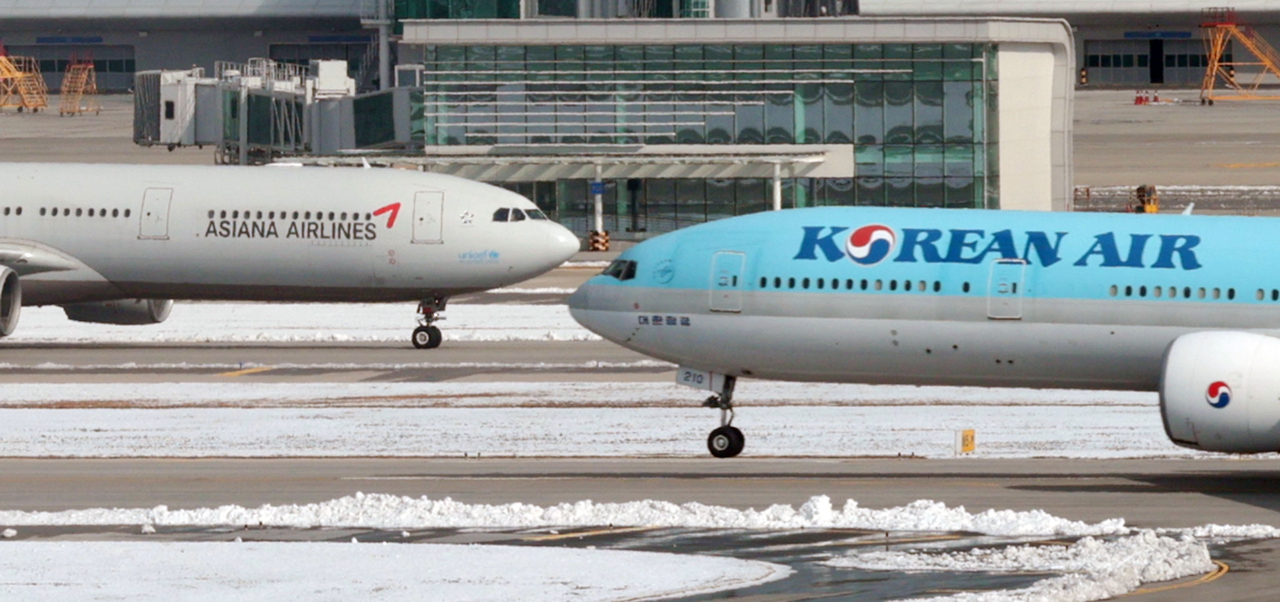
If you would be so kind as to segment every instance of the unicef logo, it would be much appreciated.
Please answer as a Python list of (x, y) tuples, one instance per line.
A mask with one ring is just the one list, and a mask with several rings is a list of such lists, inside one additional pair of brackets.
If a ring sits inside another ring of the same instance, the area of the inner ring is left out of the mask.
[(1232, 394), (1230, 387), (1227, 383), (1221, 381), (1217, 381), (1210, 384), (1206, 392), (1206, 400), (1210, 406), (1221, 409), (1225, 407), (1230, 403)]
[(871, 266), (879, 263), (888, 257), (896, 244), (896, 236), (893, 230), (885, 225), (866, 225), (857, 229), (851, 234), (846, 245), (846, 252), (851, 260), (862, 266)]

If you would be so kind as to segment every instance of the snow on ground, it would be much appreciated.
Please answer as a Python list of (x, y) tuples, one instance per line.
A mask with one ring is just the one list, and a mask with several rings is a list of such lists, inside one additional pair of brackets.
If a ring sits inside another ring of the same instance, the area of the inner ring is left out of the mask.
[(0, 555), (0, 573), (11, 576), (0, 582), (0, 594), (6, 599), (75, 600), (184, 600), (191, 601), (360, 600), (375, 601), (442, 600), (600, 601), (645, 599), (707, 593), (753, 585), (787, 577), (792, 571), (781, 565), (721, 557), (536, 547), (381, 544), (299, 543), (5, 542)]
[[(23, 309), (17, 331), (5, 340), (17, 343), (50, 342), (64, 343), (75, 342), (117, 343), (128, 342), (407, 342), (413, 326), (415, 305), (411, 303), (378, 304), (175, 303), (170, 317), (162, 324), (142, 326), (120, 326), (72, 322), (59, 307), (32, 307)], [(598, 336), (577, 325), (563, 305), (485, 304), (475, 305), (451, 304), (444, 314), (447, 319), (439, 324), (447, 341), (559, 340), (599, 340)], [(561, 289), (503, 289), (509, 293), (557, 291)]]
[(925, 551), (880, 551), (860, 552), (826, 561), (826, 565), (837, 568), (888, 571), (913, 571), (1011, 573), (1050, 573), (1056, 576), (1040, 580), (1027, 588), (995, 592), (969, 593), (932, 599), (984, 602), (1027, 601), (1081, 602), (1106, 599), (1131, 592), (1145, 583), (1168, 581), (1212, 571), (1214, 567), (1204, 543), (1187, 534), (1176, 538), (1159, 535), (1148, 529), (1131, 535), (1110, 539), (1086, 537), (1068, 546), (1026, 545), (941, 552)]
[[(441, 382), (267, 383), (215, 382), (211, 383), (5, 383), (0, 407), (113, 405), (143, 407), (243, 406), (248, 407), (321, 407), (339, 405), (422, 407), (697, 407), (703, 393), (674, 383), (650, 382)], [(734, 399), (746, 410), (757, 407), (798, 406), (924, 406), (945, 405), (1015, 407), (1024, 406), (1097, 406), (1157, 408), (1157, 394), (1136, 392), (963, 387), (843, 385), (742, 380)], [(590, 362), (579, 364), (491, 364), (495, 368), (508, 370), (661, 368), (672, 365), (654, 360), (622, 363)], [(379, 370), (477, 368), (484, 364), (329, 365), (325, 364), (281, 365), (275, 368)], [(213, 368), (232, 370), (254, 368), (256, 364), (236, 364)], [(55, 366), (37, 365), (38, 370), (59, 369)], [(81, 370), (87, 367), (61, 366), (68, 370)], [(0, 363), (0, 370), (11, 367)]]
[(681, 504), (650, 500), (624, 503), (597, 503), (586, 501), (544, 507), (521, 503), (495, 505), (462, 503), (451, 500), (359, 493), (327, 502), (297, 505), (264, 505), (253, 509), (232, 505), (213, 508), (172, 510), (164, 506), (134, 509), (92, 509), (49, 512), (0, 511), (0, 526), (76, 525), (240, 526), (253, 525), (296, 528), (345, 527), (388, 529), (465, 528), (469, 527), (504, 528), (627, 526), (733, 529), (787, 529), (820, 528), (861, 529), (877, 531), (962, 531), (1001, 536), (1092, 536), (1128, 534), (1123, 518), (1091, 524), (1059, 518), (1039, 510), (1022, 512), (989, 510), (975, 514), (926, 499), (896, 508), (868, 509), (849, 499), (838, 510), (827, 496), (814, 496), (799, 508), (778, 504), (759, 511), (691, 503)]
[[(706, 434), (718, 423), (718, 413), (702, 408), (418, 408), (357, 406), (334, 408), (186, 408), (0, 409), (4, 431), (0, 438), (0, 457), (336, 457), (363, 456), (435, 457), (706, 457)], [(1213, 455), (1173, 446), (1166, 437), (1154, 407), (946, 406), (908, 407), (740, 407), (735, 424), (747, 434), (744, 456), (853, 457), (909, 455), (939, 458), (952, 457), (956, 430), (976, 428), (977, 458), (1073, 457), (1077, 458), (1208, 457)]]

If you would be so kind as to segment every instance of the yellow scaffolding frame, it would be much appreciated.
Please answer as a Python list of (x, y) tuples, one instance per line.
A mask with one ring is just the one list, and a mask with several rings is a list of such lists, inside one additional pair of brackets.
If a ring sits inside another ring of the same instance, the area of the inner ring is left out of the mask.
[[(1280, 53), (1253, 29), (1242, 24), (1234, 8), (1207, 8), (1202, 11), (1203, 20), (1200, 26), (1203, 32), (1208, 59), (1208, 63), (1201, 88), (1201, 104), (1213, 105), (1215, 100), (1280, 100), (1280, 95), (1259, 94), (1258, 90), (1268, 74), (1280, 77)], [(1235, 55), (1228, 53), (1234, 40), (1257, 59), (1257, 61), (1239, 61)], [(1242, 82), (1237, 79), (1237, 67), (1259, 68), (1250, 82)], [(1232, 95), (1216, 95), (1216, 87), (1220, 79), (1225, 87), (1236, 92)]]
[(68, 69), (63, 78), (59, 115), (73, 115), (92, 112), (96, 114), (100, 113), (100, 105), (97, 98), (96, 75), (95, 66), (92, 60), (75, 61)]
[(31, 57), (6, 56), (0, 53), (0, 108), (16, 108), (20, 111), (29, 110), (35, 112), (48, 107), (46, 83), (40, 72), (38, 61)]

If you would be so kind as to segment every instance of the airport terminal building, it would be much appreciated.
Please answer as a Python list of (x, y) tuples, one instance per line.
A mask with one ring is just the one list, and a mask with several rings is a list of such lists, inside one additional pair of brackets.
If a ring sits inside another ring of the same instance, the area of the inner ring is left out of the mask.
[[(599, 226), (617, 239), (641, 239), (690, 224), (779, 206), (858, 205), (1065, 209), (1071, 196), (1071, 90), (1077, 86), (1194, 85), (1204, 74), (1197, 20), (1208, 3), (1088, 2), (962, 0), (946, 4), (901, 0), (253, 0), (230, 2), (122, 0), (109, 6), (88, 0), (40, 4), (0, 0), (2, 36), (11, 53), (38, 57), (53, 88), (71, 55), (93, 56), (103, 89), (128, 90), (137, 70), (187, 68), (258, 57), (300, 65), (316, 58), (344, 58), (364, 89), (376, 83), (378, 43), (370, 18), (380, 1), (393, 20), (395, 83), (407, 91), (407, 101), (393, 103), (408, 131), (395, 149), (376, 142), (350, 150), (401, 150), (424, 168), (499, 183), (533, 197), (545, 211), (582, 234)], [(1241, 16), (1267, 36), (1275, 34), (1280, 11), (1242, 9)]]

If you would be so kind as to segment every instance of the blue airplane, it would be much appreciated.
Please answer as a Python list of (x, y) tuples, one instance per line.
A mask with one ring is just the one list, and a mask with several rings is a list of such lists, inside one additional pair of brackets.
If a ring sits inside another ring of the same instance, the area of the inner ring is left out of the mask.
[(678, 365), (677, 382), (714, 392), (704, 405), (721, 409), (721, 425), (708, 436), (708, 450), (717, 457), (734, 457), (745, 447), (742, 432), (733, 425), (733, 393), (737, 377), (822, 382), (1140, 390), (1159, 391), (1164, 428), (1174, 444), (1211, 451), (1249, 453), (1280, 451), (1280, 277), (1280, 222), (1270, 218), (831, 207), (762, 213), (711, 222), (661, 236), (631, 248), (568, 298), (572, 316), (583, 326), (617, 344)]

